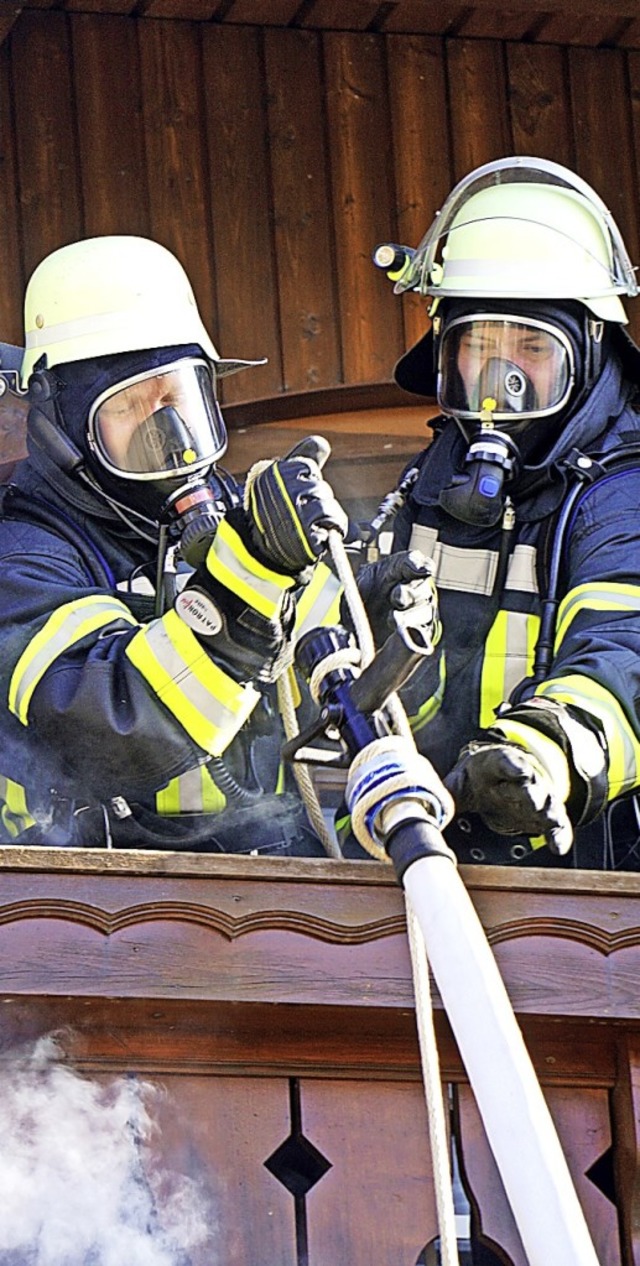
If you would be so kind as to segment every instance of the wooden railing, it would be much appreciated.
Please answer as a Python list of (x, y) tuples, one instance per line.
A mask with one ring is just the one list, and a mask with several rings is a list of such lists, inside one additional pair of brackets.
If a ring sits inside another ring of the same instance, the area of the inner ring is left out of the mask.
[[(66, 1061), (85, 1076), (138, 1074), (167, 1090), (158, 1107), (162, 1164), (172, 1167), (188, 1162), (215, 1206), (217, 1225), (193, 1266), (205, 1266), (216, 1252), (225, 1266), (299, 1266), (302, 1217), (308, 1266), (348, 1261), (353, 1266), (412, 1266), (438, 1233), (402, 895), (390, 869), (381, 864), (160, 853), (22, 849), (0, 849), (0, 953), (2, 964), (2, 1061), (5, 1072), (23, 1044), (55, 1031)], [(640, 1067), (640, 882), (636, 876), (477, 867), (461, 871), (490, 940), (550, 1105), (602, 1266), (636, 1266), (640, 1263), (639, 1176)], [(493, 1253), (488, 1262), (527, 1264), (446, 1017), (433, 995), (443, 1080), (451, 1086), (457, 1141), (477, 1242)], [(293, 1195), (277, 1149), (293, 1136), (291, 1165), (300, 1167), (305, 1196)], [(308, 1164), (310, 1144), (320, 1154), (320, 1175)]]

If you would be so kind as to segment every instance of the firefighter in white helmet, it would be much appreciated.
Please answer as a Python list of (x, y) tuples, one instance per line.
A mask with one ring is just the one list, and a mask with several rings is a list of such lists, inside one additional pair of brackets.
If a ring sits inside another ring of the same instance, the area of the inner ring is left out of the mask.
[[(385, 246), (373, 257), (395, 283), (396, 292), (414, 291), (429, 298), (430, 329), (396, 366), (396, 380), (405, 390), (437, 399), (441, 412), (433, 424), (434, 440), (413, 464), (418, 473), (394, 525), (392, 550), (420, 549), (434, 561), (443, 631), (438, 654), (404, 691), (417, 742), (452, 792), (458, 812), (446, 835), (461, 861), (640, 870), (640, 815), (634, 797), (640, 785), (640, 353), (627, 334), (623, 298), (637, 295), (636, 276), (617, 225), (597, 193), (578, 176), (553, 162), (525, 157), (501, 159), (475, 170), (456, 186), (416, 251)], [(374, 598), (388, 563), (384, 559), (361, 574), (361, 587), (385, 632)]]
[(189, 280), (175, 256), (154, 241), (124, 235), (88, 239), (58, 249), (37, 267), (27, 287), (22, 382), (29, 398), (28, 455), (3, 493), (0, 523), (0, 671), (4, 704), (0, 714), (0, 840), (47, 845), (101, 845), (323, 854), (296, 797), (277, 794), (279, 740), (273, 741), (272, 685), (290, 659), (297, 598), (326, 540), (327, 527), (345, 530), (346, 518), (322, 475), (313, 443), (301, 455), (259, 465), (245, 509), (242, 490), (218, 464), (226, 448), (226, 432), (215, 389), (221, 376), (260, 362), (221, 359), (201, 319)]

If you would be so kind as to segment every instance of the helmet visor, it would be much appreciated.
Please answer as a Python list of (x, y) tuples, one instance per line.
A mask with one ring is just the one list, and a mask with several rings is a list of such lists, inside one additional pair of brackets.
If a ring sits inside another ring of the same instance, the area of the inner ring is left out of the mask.
[(572, 345), (563, 330), (544, 322), (516, 318), (512, 316), (478, 314), (453, 320), (443, 332), (439, 358), (438, 401), (443, 411), (464, 419), (480, 419), (480, 415), (489, 411), (494, 419), (505, 425), (511, 422), (547, 417), (560, 411), (567, 403), (574, 383), (575, 365)]
[(88, 421), (88, 436), (91, 447), (101, 464), (114, 474), (134, 480), (156, 480), (194, 472), (211, 465), (226, 449), (226, 429), (215, 394), (211, 370), (204, 361), (188, 360), (166, 366), (159, 372), (157, 368), (116, 384), (100, 395), (91, 408)]

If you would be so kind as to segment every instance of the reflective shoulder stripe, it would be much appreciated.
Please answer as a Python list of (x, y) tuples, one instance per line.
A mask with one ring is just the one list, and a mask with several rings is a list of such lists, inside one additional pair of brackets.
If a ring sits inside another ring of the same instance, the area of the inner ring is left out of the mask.
[(50, 617), (28, 645), (15, 666), (10, 683), (8, 697), (8, 708), (25, 726), (28, 722), (28, 710), (32, 695), (39, 682), (55, 660), (83, 638), (118, 621), (135, 626), (137, 622), (127, 607), (116, 598), (88, 596), (73, 602), (63, 605)]
[(302, 592), (296, 603), (296, 618), (295, 633), (297, 638), (314, 628), (330, 626), (339, 623), (342, 588), (340, 581), (326, 564), (318, 562), (311, 579)]
[[(439, 541), (437, 530), (414, 524), (411, 535), (410, 548), (417, 548), (433, 560), (438, 588), (467, 593), (489, 595), (493, 592), (498, 564), (498, 551), (449, 545)], [(517, 544), (510, 559), (504, 588), (527, 593), (538, 593), (536, 573), (536, 547), (523, 544)]]
[(617, 611), (640, 611), (640, 590), (638, 586), (614, 582), (601, 582), (599, 583), (587, 583), (577, 586), (566, 595), (559, 606), (555, 644), (556, 651), (560, 646), (576, 616), (584, 610)]
[(480, 710), (479, 723), (482, 728), (492, 725), (495, 719), (495, 710), (508, 698), (515, 687), (532, 669), (540, 623), (539, 616), (523, 613), (500, 610), (490, 630), (485, 644), (480, 687)]
[(192, 632), (174, 611), (170, 611), (161, 618), (142, 628), (129, 642), (125, 653), (147, 682), (158, 698), (195, 742), (210, 755), (221, 755), (252, 712), (260, 696), (252, 684), (242, 685), (226, 674), (206, 653)]
[(156, 793), (156, 810), (163, 815), (169, 815), (181, 813), (214, 813), (222, 811), (226, 804), (226, 798), (214, 782), (206, 764), (195, 768), (173, 779)]
[(244, 545), (239, 535), (225, 519), (221, 521), (207, 556), (206, 565), (211, 575), (243, 601), (268, 619), (272, 618), (279, 612), (284, 592), (294, 586), (296, 582), (294, 578), (271, 570), (253, 558)]
[(13, 839), (35, 824), (35, 820), (28, 810), (25, 791), (24, 787), (11, 779), (0, 775), (0, 818), (7, 832)]
[(609, 765), (608, 771), (609, 799), (638, 786), (640, 779), (640, 746), (632, 727), (619, 701), (613, 694), (591, 678), (577, 674), (557, 678), (542, 684), (536, 689), (536, 694), (579, 707), (599, 720), (603, 728), (608, 751)]

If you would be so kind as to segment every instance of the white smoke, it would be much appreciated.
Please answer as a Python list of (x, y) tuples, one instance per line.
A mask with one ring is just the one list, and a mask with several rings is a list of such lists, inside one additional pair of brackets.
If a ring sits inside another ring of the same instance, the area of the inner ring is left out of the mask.
[[(46, 1037), (0, 1066), (0, 1261), (3, 1266), (189, 1266), (191, 1251), (212, 1237), (211, 1212), (197, 1184), (187, 1176), (159, 1172), (151, 1157), (150, 1146), (155, 1130), (150, 1112), (157, 1089), (132, 1077), (119, 1077), (108, 1082), (90, 1080), (65, 1066), (56, 1040)], [(214, 1263), (214, 1253), (207, 1246), (207, 1263)]]

